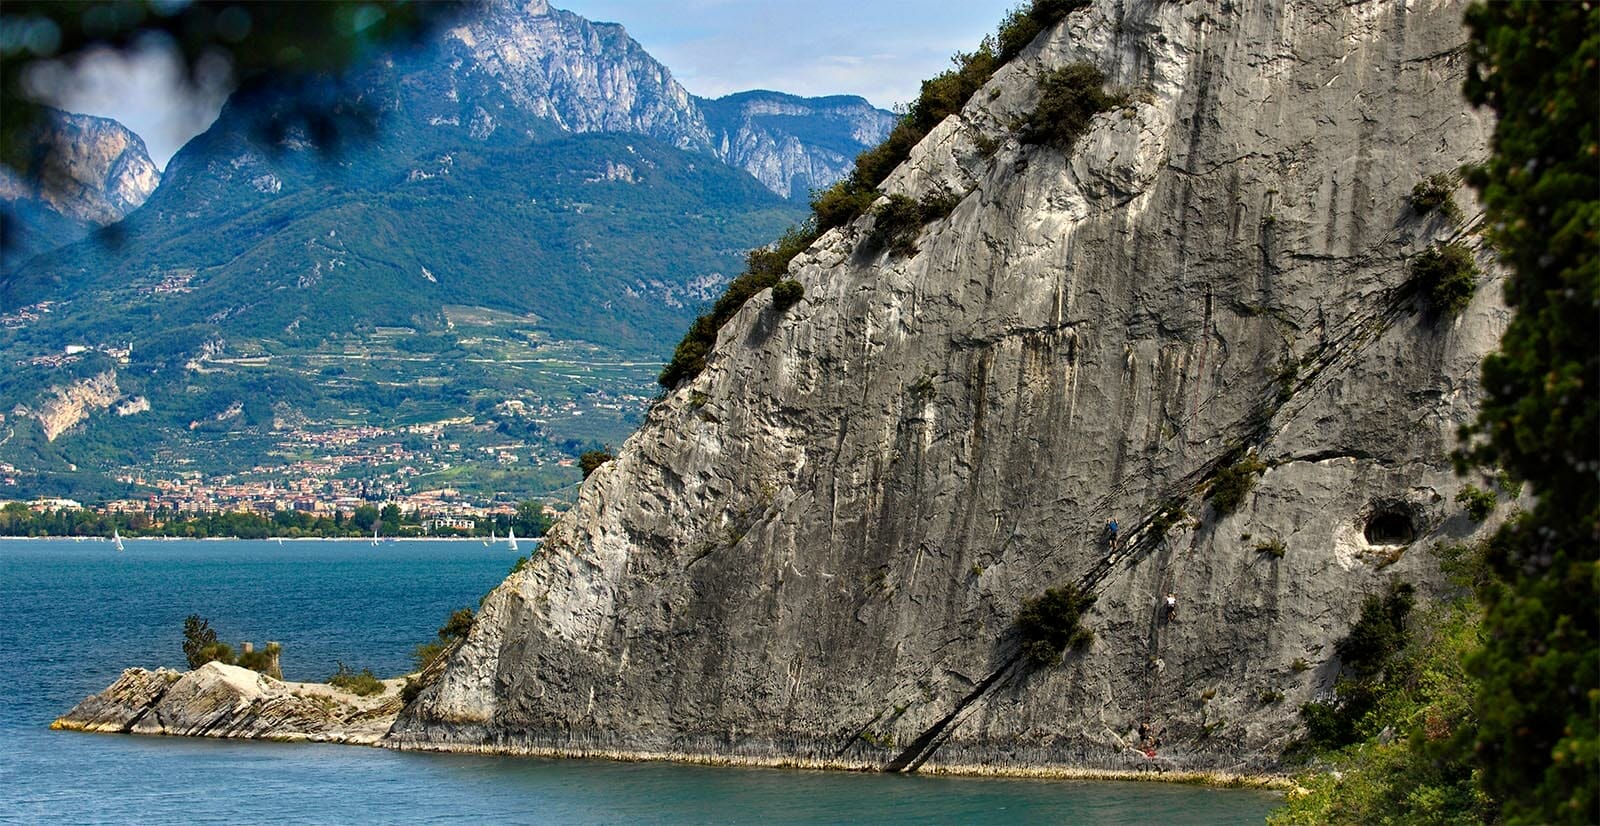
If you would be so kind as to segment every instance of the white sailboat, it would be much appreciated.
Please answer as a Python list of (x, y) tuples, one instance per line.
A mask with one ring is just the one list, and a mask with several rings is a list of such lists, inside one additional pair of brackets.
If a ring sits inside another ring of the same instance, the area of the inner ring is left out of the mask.
[(116, 551), (123, 552), (125, 548), (119, 532), (115, 527), (112, 540)]
[(379, 543), (379, 531), (378, 526), (374, 525), (374, 531), (371, 543), (373, 546), (377, 546)]
[(496, 540), (495, 534), (493, 528), (491, 528), (491, 537), (483, 542), (484, 546), (489, 546), (493, 544)]
[(507, 541), (509, 550), (514, 552), (518, 551), (518, 545), (514, 533), (514, 529), (508, 528), (508, 534)]

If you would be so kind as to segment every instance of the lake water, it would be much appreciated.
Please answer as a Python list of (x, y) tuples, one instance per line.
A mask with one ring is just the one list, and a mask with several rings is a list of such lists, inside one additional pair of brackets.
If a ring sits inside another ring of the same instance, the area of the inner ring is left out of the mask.
[(408, 654), (456, 608), (473, 605), (508, 572), (516, 554), (476, 542), (190, 541), (129, 540), (120, 555), (104, 542), (0, 540), (0, 822), (123, 823), (153, 819), (194, 822), (415, 823), (450, 821), (536, 823), (1257, 823), (1278, 801), (1273, 794), (1139, 783), (948, 778), (401, 753), (371, 748), (51, 732), (48, 723), (132, 665), (183, 667), (181, 623), (190, 612), (207, 617), (227, 642), (279, 640), (286, 677), (303, 680), (325, 679), (340, 662), (387, 676), (408, 670)]

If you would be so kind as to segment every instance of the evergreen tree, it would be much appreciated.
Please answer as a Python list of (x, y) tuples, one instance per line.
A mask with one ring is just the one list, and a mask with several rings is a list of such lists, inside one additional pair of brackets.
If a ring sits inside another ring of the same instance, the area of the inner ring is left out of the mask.
[(1596, 564), (1600, 536), (1600, 272), (1595, 250), (1600, 243), (1600, 6), (1593, 2), (1524, 2), (1477, 4), (1466, 15), (1472, 33), (1467, 97), (1498, 115), (1490, 160), (1470, 176), (1486, 209), (1489, 236), (1510, 271), (1504, 296), (1516, 313), (1497, 351), (1481, 368), (1485, 399), (1463, 462), (1500, 466), (1528, 483), (1537, 500), (1529, 515), (1504, 527), (1489, 548), (1495, 578), (1479, 591), (1486, 612), (1484, 649), (1468, 663), (1477, 681), (1477, 751), (1483, 785), (1508, 822), (1600, 823), (1600, 652), (1596, 608), (1600, 603)]

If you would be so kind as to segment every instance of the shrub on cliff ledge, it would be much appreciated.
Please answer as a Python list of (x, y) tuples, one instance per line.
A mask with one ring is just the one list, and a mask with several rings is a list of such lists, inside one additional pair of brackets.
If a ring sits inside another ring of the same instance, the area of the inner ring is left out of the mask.
[(780, 281), (772, 287), (772, 305), (775, 310), (781, 313), (799, 303), (804, 295), (804, 287), (798, 281), (791, 279), (786, 279)]
[(1412, 283), (1417, 291), (1427, 297), (1435, 312), (1444, 317), (1452, 317), (1465, 310), (1475, 292), (1478, 271), (1471, 250), (1462, 244), (1453, 242), (1428, 249), (1413, 260), (1411, 267)]
[(1106, 80), (1104, 73), (1091, 64), (1079, 62), (1059, 69), (1045, 76), (1040, 82), (1042, 94), (1037, 108), (1026, 124), (1021, 136), (1023, 142), (1052, 145), (1064, 151), (1070, 151), (1078, 138), (1088, 129), (1094, 115), (1125, 104), (1127, 97), (1106, 92), (1103, 87)]
[(590, 450), (581, 454), (579, 458), (579, 465), (585, 480), (598, 468), (616, 457), (607, 450)]
[(1042, 595), (1024, 600), (1017, 619), (1023, 654), (1036, 666), (1052, 666), (1060, 663), (1063, 652), (1069, 648), (1079, 649), (1087, 647), (1093, 640), (1093, 633), (1081, 625), (1081, 617), (1095, 602), (1094, 595), (1079, 590), (1076, 586), (1068, 585), (1047, 590)]
[(1256, 477), (1266, 470), (1266, 466), (1255, 458), (1247, 456), (1232, 465), (1217, 472), (1212, 481), (1208, 494), (1210, 503), (1219, 518), (1233, 513), (1238, 509), (1254, 486)]
[(1417, 215), (1424, 215), (1439, 209), (1443, 215), (1452, 222), (1459, 220), (1461, 216), (1459, 208), (1451, 197), (1456, 185), (1455, 177), (1445, 173), (1439, 173), (1426, 177), (1415, 185), (1409, 197), (1409, 204)]
[(436, 633), (436, 640), (416, 646), (412, 656), (418, 671), (424, 670), (454, 645), (469, 634), (475, 619), (472, 608), (461, 608), (451, 614), (444, 625), (440, 627)]

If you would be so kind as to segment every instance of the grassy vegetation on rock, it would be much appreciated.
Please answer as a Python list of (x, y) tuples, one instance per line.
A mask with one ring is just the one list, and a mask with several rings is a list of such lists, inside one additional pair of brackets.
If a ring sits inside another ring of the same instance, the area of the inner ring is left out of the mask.
[(359, 696), (369, 696), (382, 693), (387, 689), (382, 681), (375, 676), (370, 669), (364, 669), (360, 672), (355, 672), (340, 662), (337, 665), (336, 673), (327, 680), (328, 684)]

